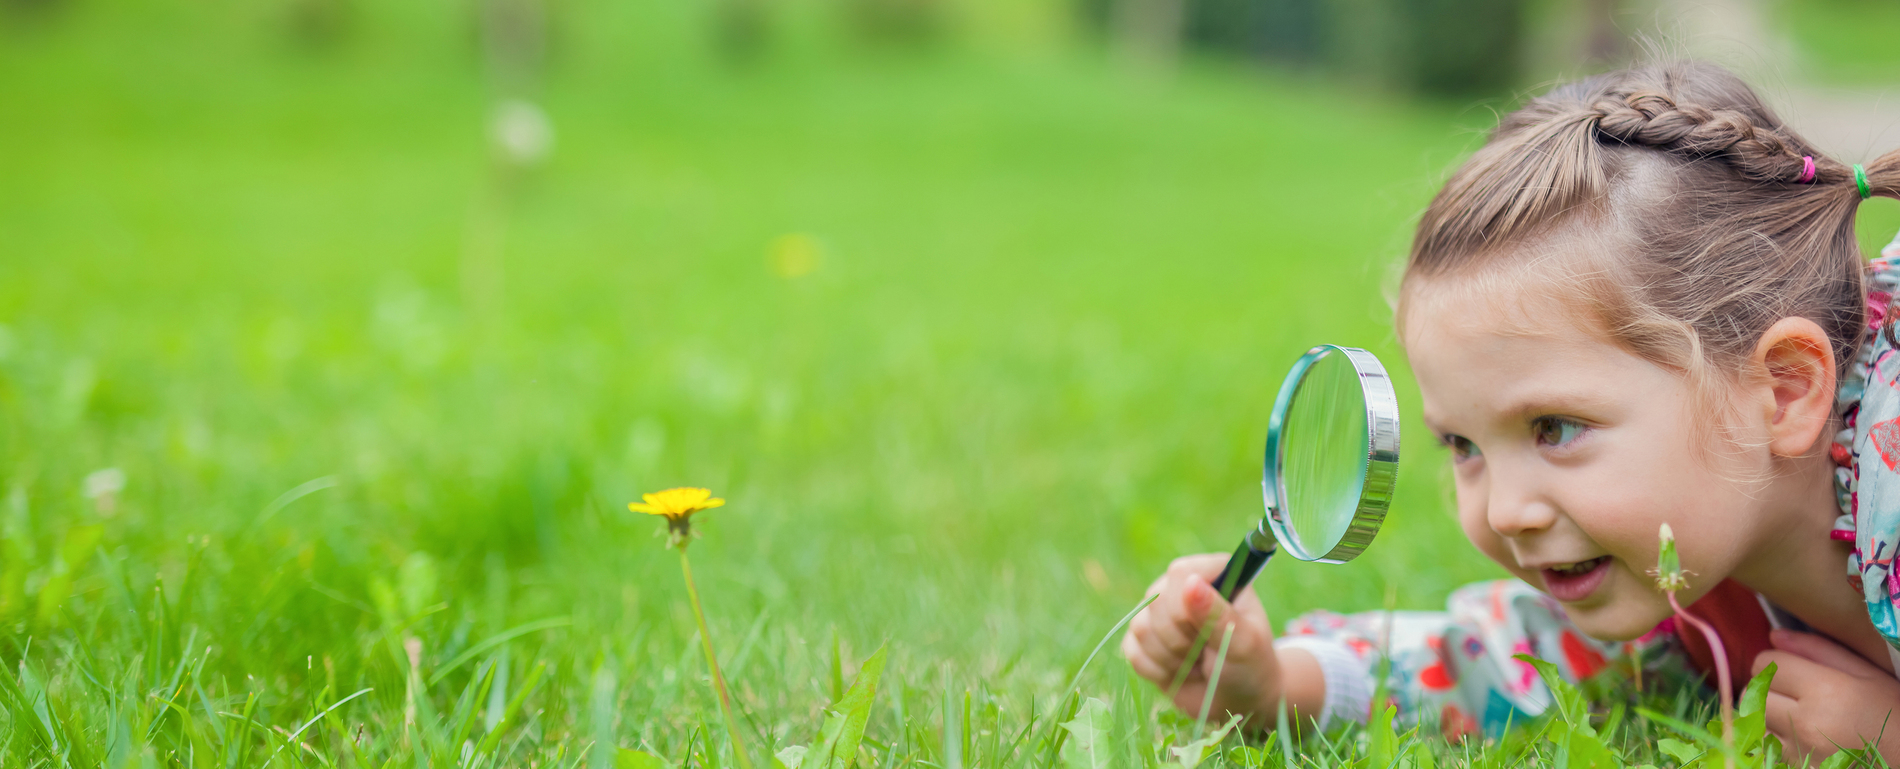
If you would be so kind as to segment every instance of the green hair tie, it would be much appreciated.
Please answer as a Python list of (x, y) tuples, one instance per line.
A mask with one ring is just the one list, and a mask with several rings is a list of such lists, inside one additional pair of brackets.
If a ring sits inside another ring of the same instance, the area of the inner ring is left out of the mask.
[(1853, 171), (1855, 182), (1861, 199), (1865, 200), (1871, 197), (1870, 185), (1865, 170), (1861, 164), (1853, 164)]

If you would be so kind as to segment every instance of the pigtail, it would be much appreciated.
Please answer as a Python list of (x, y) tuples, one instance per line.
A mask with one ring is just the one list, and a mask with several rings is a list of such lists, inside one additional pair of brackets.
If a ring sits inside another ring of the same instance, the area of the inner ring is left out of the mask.
[(1584, 204), (1601, 199), (1606, 186), (1600, 147), (1594, 138), (1601, 113), (1585, 109), (1543, 110), (1532, 104), (1499, 126), (1489, 143), (1477, 153), (1441, 188), (1421, 220), (1413, 251), (1413, 266), (1429, 271), (1435, 268), (1429, 255), (1467, 253), (1531, 236), (1533, 229), (1564, 216)]
[[(1900, 199), (1900, 148), (1882, 155), (1865, 165), (1864, 170), (1868, 184), (1868, 197), (1878, 196), (1896, 199)], [(1856, 185), (1850, 178), (1845, 186), (1859, 196), (1859, 191)]]
[[(1863, 166), (1867, 186), (1867, 197), (1882, 197), (1900, 199), (1900, 149), (1895, 149), (1880, 156)], [(1889, 298), (1880, 331), (1892, 346), (1900, 349), (1900, 337), (1896, 333), (1896, 314), (1900, 312), (1900, 294)], [(1851, 210), (1857, 214), (1862, 197), (1858, 183), (1851, 181), (1844, 185), (1844, 195), (1851, 194)], [(1851, 216), (1847, 229), (1853, 230)]]

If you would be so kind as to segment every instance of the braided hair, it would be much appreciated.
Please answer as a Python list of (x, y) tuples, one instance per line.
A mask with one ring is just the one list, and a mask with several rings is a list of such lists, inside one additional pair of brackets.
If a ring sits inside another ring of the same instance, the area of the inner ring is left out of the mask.
[[(1504, 117), (1488, 142), (1455, 172), (1421, 217), (1404, 282), (1513, 266), (1562, 265), (1586, 300), (1590, 314), (1613, 339), (1640, 356), (1709, 384), (1722, 370), (1737, 371), (1764, 332), (1782, 317), (1809, 317), (1828, 333), (1840, 366), (1854, 359), (1866, 318), (1862, 260), (1852, 226), (1861, 197), (1851, 167), (1823, 155), (1778, 119), (1743, 81), (1719, 66), (1693, 61), (1650, 64), (1561, 85)], [(1900, 153), (1889, 153), (1866, 167), (1869, 193), (1900, 198)], [(1611, 247), (1590, 249), (1586, 261), (1537, 259), (1535, 253), (1583, 230)]]

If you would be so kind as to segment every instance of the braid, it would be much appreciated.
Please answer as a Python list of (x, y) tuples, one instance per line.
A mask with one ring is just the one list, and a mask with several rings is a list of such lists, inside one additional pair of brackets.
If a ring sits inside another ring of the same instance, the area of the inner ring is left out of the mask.
[[(1695, 104), (1686, 104), (1654, 90), (1635, 90), (1624, 93), (1608, 93), (1591, 106), (1598, 115), (1597, 129), (1600, 136), (1621, 144), (1643, 146), (1696, 158), (1722, 158), (1745, 177), (1763, 181), (1795, 183), (1803, 170), (1803, 157), (1816, 155), (1775, 126), (1761, 125), (1747, 113), (1732, 109), (1713, 109)], [(1838, 164), (1816, 156), (1817, 181), (1835, 181), (1845, 172)]]

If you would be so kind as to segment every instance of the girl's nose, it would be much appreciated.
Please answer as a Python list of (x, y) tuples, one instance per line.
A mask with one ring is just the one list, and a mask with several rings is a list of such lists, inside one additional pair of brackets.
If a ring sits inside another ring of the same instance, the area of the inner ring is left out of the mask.
[(1508, 505), (1492, 504), (1487, 512), (1488, 522), (1493, 530), (1504, 537), (1516, 537), (1549, 529), (1555, 522), (1557, 516), (1554, 508), (1544, 502), (1529, 502), (1524, 504)]
[(1558, 514), (1556, 508), (1529, 485), (1522, 482), (1513, 483), (1505, 478), (1493, 476), (1486, 512), (1487, 522), (1494, 531), (1505, 537), (1516, 537), (1549, 529), (1555, 524)]

